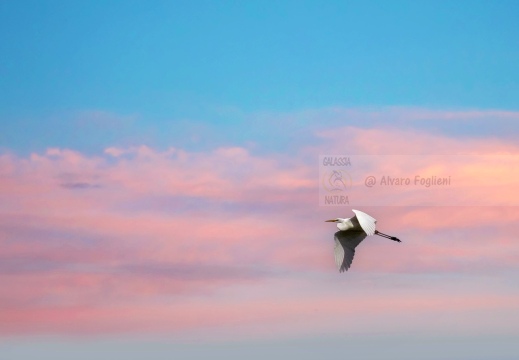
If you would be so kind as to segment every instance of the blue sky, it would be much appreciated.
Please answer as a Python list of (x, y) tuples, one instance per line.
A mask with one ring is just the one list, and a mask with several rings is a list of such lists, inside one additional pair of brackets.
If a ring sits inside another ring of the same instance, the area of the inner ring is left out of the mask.
[[(3, 129), (0, 139), (2, 146), (21, 151), (41, 150), (47, 145), (71, 147), (65, 134), (75, 131), (69, 125), (84, 112), (101, 111), (139, 120), (127, 121), (118, 138), (153, 141), (141, 134), (170, 132), (176, 127), (182, 141), (185, 121), (222, 126), (215, 136), (230, 141), (246, 138), (249, 122), (241, 115), (262, 112), (286, 112), (333, 107), (413, 106), (436, 108), (503, 109), (516, 110), (519, 98), (519, 28), (516, 15), (519, 10), (518, 2), (458, 1), (454, 2), (414, 1), (371, 2), (327, 1), (238, 2), (234, 1), (121, 1), (91, 2), (69, 1), (4, 1), (0, 6), (0, 119)], [(111, 140), (109, 132), (92, 137), (98, 140), (79, 140), (79, 146), (87, 150), (99, 150)], [(48, 142), (32, 137), (31, 132), (44, 133)], [(244, 135), (230, 135), (226, 123)]]

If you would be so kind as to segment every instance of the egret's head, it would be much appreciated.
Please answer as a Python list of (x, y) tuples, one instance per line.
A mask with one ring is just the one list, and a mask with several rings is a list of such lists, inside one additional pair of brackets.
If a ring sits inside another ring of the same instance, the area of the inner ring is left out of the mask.
[(332, 222), (337, 223), (341, 220), (338, 218), (334, 219), (324, 221), (326, 222)]

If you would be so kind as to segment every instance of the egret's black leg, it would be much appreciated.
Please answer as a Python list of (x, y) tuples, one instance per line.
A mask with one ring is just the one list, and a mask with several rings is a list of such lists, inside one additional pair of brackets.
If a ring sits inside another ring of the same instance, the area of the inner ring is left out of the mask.
[(375, 234), (379, 236), (384, 237), (397, 242), (401, 242), (402, 241), (397, 238), (393, 236), (388, 235), (380, 232), (376, 230), (375, 229)]

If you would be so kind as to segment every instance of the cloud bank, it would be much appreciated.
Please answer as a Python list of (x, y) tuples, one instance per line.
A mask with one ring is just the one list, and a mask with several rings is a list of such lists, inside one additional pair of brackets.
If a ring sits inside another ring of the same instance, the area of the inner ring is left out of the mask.
[[(442, 153), (507, 154), (517, 159), (519, 148), (514, 142), (492, 138), (475, 138), (463, 140), (427, 131), (394, 128), (364, 128), (351, 125), (330, 130), (315, 130), (313, 142), (296, 144), (298, 156), (281, 153), (258, 154), (249, 148), (232, 146), (197, 152), (174, 148), (162, 150), (147, 146), (106, 148), (102, 154), (90, 155), (69, 149), (53, 148), (26, 157), (4, 152), (0, 157), (0, 333), (5, 336), (19, 334), (130, 332), (197, 332), (239, 334), (261, 334), (322, 331), (338, 316), (350, 317), (360, 331), (405, 314), (409, 317), (396, 327), (402, 331), (415, 327), (421, 317), (429, 319), (438, 329), (455, 321), (440, 316), (447, 307), (454, 320), (466, 317), (463, 332), (478, 324), (478, 314), (496, 312), (496, 316), (484, 315), (490, 330), (500, 328), (506, 311), (516, 309), (519, 293), (508, 288), (507, 277), (519, 270), (519, 249), (514, 233), (519, 216), (518, 207), (400, 207), (363, 209), (379, 220), (379, 227), (404, 239), (402, 246), (374, 238), (361, 243), (351, 272), (339, 279), (333, 261), (333, 228), (321, 221), (329, 217), (349, 216), (346, 208), (319, 208), (317, 197), (317, 156), (325, 153), (388, 154), (430, 154), (432, 148)], [(474, 280), (467, 280), (464, 292), (454, 287), (460, 278), (475, 276), (500, 276), (501, 284), (483, 281), (493, 292), (481, 298)], [(386, 287), (374, 290), (388, 274), (402, 282), (402, 288)], [(462, 117), (442, 112), (441, 120), (480, 118), (470, 111)], [(500, 169), (508, 177), (517, 179), (517, 169), (505, 162)], [(486, 171), (475, 165), (463, 176), (476, 178)], [(504, 188), (496, 197), (519, 196)], [(470, 191), (484, 191), (483, 185), (475, 181)], [(433, 279), (429, 288), (420, 288), (420, 282)], [(346, 331), (347, 326), (338, 324), (331, 327)], [(388, 306), (394, 310), (394, 316), (384, 313)], [(343, 306), (346, 298), (355, 311)], [(502, 328), (504, 332), (518, 330), (511, 326)], [(507, 118), (517, 114), (498, 113)], [(446, 289), (438, 279), (446, 280)]]

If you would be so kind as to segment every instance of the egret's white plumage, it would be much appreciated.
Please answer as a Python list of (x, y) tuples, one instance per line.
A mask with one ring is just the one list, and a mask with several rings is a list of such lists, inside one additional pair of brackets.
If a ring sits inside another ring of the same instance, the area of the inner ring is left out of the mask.
[(380, 232), (376, 230), (376, 219), (361, 211), (357, 210), (351, 210), (354, 212), (355, 216), (351, 218), (338, 218), (326, 221), (338, 223), (337, 224), (339, 231), (334, 234), (335, 243), (335, 247), (334, 251), (335, 255), (335, 259), (337, 266), (341, 272), (348, 270), (352, 263), (354, 256), (356, 247), (368, 236), (377, 235), (396, 241), (400, 242), (400, 240), (396, 238)]
[(363, 231), (369, 236), (371, 236), (375, 234), (376, 226), (376, 219), (375, 219), (369, 215), (361, 211), (352, 209), (354, 210), (351, 210), (355, 213), (355, 217), (353, 218), (357, 219)]

